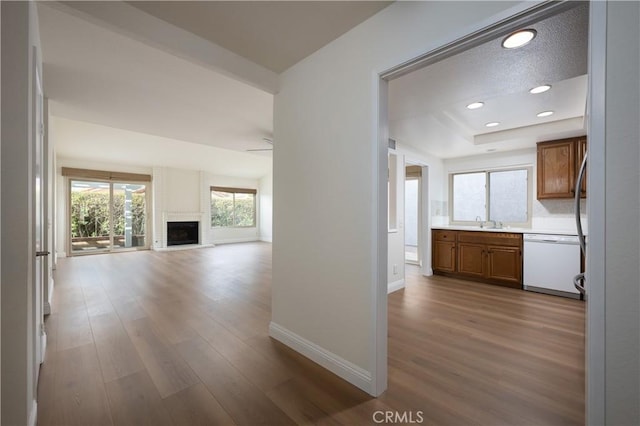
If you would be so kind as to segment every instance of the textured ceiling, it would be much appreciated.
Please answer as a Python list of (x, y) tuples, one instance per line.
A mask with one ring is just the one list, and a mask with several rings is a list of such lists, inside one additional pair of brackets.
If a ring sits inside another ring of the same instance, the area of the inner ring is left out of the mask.
[[(446, 158), (483, 153), (489, 149), (508, 150), (535, 146), (535, 141), (584, 133), (583, 126), (577, 127), (578, 120), (566, 120), (584, 116), (587, 90), (586, 74), (587, 70), (588, 6), (584, 4), (529, 26), (537, 30), (537, 38), (520, 49), (508, 50), (501, 47), (501, 38), (493, 40), (404, 76), (390, 82), (389, 91), (390, 105), (389, 109), (391, 137), (435, 156)], [(504, 138), (491, 138), (502, 141), (489, 144), (478, 144), (479, 136), (490, 133), (498, 135), (504, 131)], [(527, 90), (542, 84), (552, 84), (552, 90), (533, 96)], [(484, 107), (476, 110), (468, 110), (465, 106), (474, 101), (484, 101)], [(552, 109), (556, 114), (546, 118), (537, 118), (536, 113)], [(486, 128), (485, 124), (493, 121), (501, 123), (498, 127)], [(506, 131), (527, 128), (527, 132), (512, 132), (507, 135)], [(544, 126), (553, 122), (555, 126)]]
[(275, 72), (280, 73), (389, 5), (391, 1), (135, 1), (127, 3), (140, 9), (147, 13), (195, 34), (236, 53)]

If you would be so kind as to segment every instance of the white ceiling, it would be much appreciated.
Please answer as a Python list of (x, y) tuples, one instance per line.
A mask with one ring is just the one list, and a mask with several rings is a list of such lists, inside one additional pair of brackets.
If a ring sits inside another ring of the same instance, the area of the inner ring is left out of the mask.
[[(45, 95), (49, 98), (51, 115), (76, 122), (93, 123), (111, 128), (242, 152), (249, 160), (241, 162), (248, 170), (235, 173), (243, 176), (255, 173), (247, 168), (256, 166), (251, 158), (271, 158), (271, 151), (245, 151), (271, 147), (262, 140), (273, 136), (273, 94), (276, 90), (277, 74), (267, 68), (282, 71), (355, 26), (392, 2), (336, 2), (143, 2), (96, 1), (92, 2), (39, 2), (38, 6), (43, 54)], [(73, 134), (61, 147), (67, 157), (81, 152), (86, 156), (104, 156), (130, 163), (130, 156), (125, 152), (117, 153), (115, 149), (99, 150), (90, 140), (109, 145), (108, 139), (88, 133), (83, 137), (77, 132), (90, 130), (79, 123)], [(219, 158), (225, 151), (216, 151)]]
[[(585, 134), (582, 118), (585, 112), (587, 88), (587, 51), (588, 5), (582, 5), (529, 26), (537, 30), (537, 37), (529, 44), (519, 49), (508, 50), (501, 47), (502, 38), (491, 41), (394, 80), (389, 83), (389, 100), (390, 136), (400, 143), (441, 158), (451, 158), (485, 153), (489, 150), (505, 151), (533, 147), (537, 141)], [(532, 96), (528, 90), (542, 84), (552, 84), (552, 90)], [(484, 108), (468, 110), (465, 106), (474, 101), (485, 102)], [(537, 118), (536, 113), (552, 109), (556, 114), (546, 118)], [(488, 128), (484, 124), (495, 121), (501, 123), (498, 127)]]
[[(265, 68), (280, 69), (305, 56), (388, 4), (384, 2), (264, 2), (153, 2), (135, 5), (119, 2), (100, 2), (38, 3), (43, 48), (45, 93), (50, 100), (51, 112), (55, 116), (182, 141), (242, 152), (247, 156), (271, 157), (271, 152), (244, 153), (248, 149), (268, 148), (263, 139), (273, 137), (273, 96), (277, 74)], [(586, 96), (586, 7), (579, 7), (534, 25), (539, 37), (520, 50), (506, 51), (500, 47), (498, 39), (390, 82), (390, 136), (427, 154), (447, 158), (484, 153), (489, 149), (508, 150), (534, 146), (535, 141), (584, 133), (582, 121)], [(533, 97), (526, 90), (541, 83), (552, 83), (553, 90)], [(533, 113), (543, 109), (555, 109), (556, 115), (546, 119), (537, 119)], [(463, 106), (477, 100), (485, 101), (485, 107), (472, 112)], [(484, 128), (486, 121), (501, 121), (501, 126), (491, 129)], [(282, 41), (291, 39), (301, 42), (292, 44)], [(83, 139), (75, 135), (76, 144)]]
[(132, 1), (128, 3), (158, 18), (184, 29), (234, 52), (279, 74), (392, 3), (392, 1), (180, 1)]
[(262, 147), (262, 138), (272, 136), (273, 96), (265, 92), (117, 33), (41, 4), (39, 8), (40, 27), (44, 61), (44, 82), (46, 95), (50, 100), (52, 115), (191, 142), (239, 151)]

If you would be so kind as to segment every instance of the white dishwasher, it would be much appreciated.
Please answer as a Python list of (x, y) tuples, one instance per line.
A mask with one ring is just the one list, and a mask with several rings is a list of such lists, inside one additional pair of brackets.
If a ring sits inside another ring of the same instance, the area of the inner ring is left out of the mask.
[(533, 291), (574, 298), (580, 298), (580, 294), (573, 284), (573, 278), (581, 272), (581, 256), (578, 236), (567, 235), (528, 234), (524, 234), (523, 239), (524, 243), (523, 252), (523, 286), (525, 290)]

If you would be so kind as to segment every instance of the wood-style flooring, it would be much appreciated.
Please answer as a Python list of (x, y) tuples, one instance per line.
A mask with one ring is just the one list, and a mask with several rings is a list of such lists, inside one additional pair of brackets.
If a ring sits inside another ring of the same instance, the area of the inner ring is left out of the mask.
[(271, 245), (263, 242), (220, 246), (204, 249), (166, 252), (144, 251), (60, 259), (56, 273), (52, 313), (46, 320), (48, 347), (39, 382), (38, 425), (276, 425), (299, 424), (354, 425), (374, 424), (375, 411), (392, 411), (405, 416), (403, 420), (435, 425), (561, 425), (584, 424), (584, 302), (441, 277), (423, 278), (414, 267), (407, 267), (407, 288), (389, 295), (389, 386), (381, 398), (373, 398), (268, 337), (271, 300)]

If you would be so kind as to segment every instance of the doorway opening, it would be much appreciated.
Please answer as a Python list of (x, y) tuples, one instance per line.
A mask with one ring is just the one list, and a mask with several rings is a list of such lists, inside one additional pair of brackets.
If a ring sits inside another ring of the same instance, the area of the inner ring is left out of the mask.
[(148, 189), (147, 184), (134, 182), (113, 182), (94, 180), (84, 180), (70, 179), (69, 184), (70, 204), (69, 229), (70, 253), (73, 255), (110, 252), (124, 250), (148, 248), (149, 242), (147, 230), (148, 216)]
[[(380, 149), (389, 137), (398, 142), (398, 152), (420, 153), (417, 157), (429, 163), (432, 172), (429, 184), (434, 190), (429, 201), (429, 220), (434, 225), (448, 225), (452, 208), (448, 176), (454, 172), (478, 170), (489, 166), (480, 164), (489, 156), (501, 162), (508, 156), (499, 151), (526, 150), (533, 160), (519, 161), (518, 166), (535, 164), (535, 144), (542, 128), (538, 123), (515, 122), (506, 128), (507, 117), (500, 123), (484, 114), (495, 110), (486, 108), (472, 120), (464, 121), (462, 114), (476, 101), (481, 104), (499, 101), (501, 96), (510, 97), (520, 90), (535, 96), (529, 90), (542, 85), (541, 81), (519, 90), (514, 73), (487, 73), (498, 79), (495, 85), (506, 92), (491, 92), (486, 84), (480, 92), (473, 93), (473, 85), (484, 75), (478, 61), (492, 57), (475, 51), (477, 62), (470, 63), (455, 62), (464, 54), (491, 42), (499, 42), (505, 36), (517, 29), (549, 24), (547, 20), (555, 18), (566, 12), (571, 15), (582, 13), (580, 29), (584, 32), (582, 40), (588, 39), (588, 13), (585, 19), (584, 10), (590, 9), (586, 3), (548, 3), (537, 5), (516, 15), (453, 42), (381, 74), (380, 97)], [(582, 42), (584, 49), (569, 50), (571, 55), (581, 51), (585, 57), (566, 65), (574, 69), (555, 70), (547, 75), (537, 75), (536, 79), (554, 78), (554, 89), (582, 86), (585, 96), (575, 103), (581, 104), (581, 113), (560, 118), (564, 122), (555, 124), (554, 131), (547, 125), (546, 132), (557, 132), (560, 125), (573, 126), (559, 132), (586, 132), (584, 115), (586, 106), (587, 70), (586, 42)], [(410, 96), (417, 94), (416, 86), (431, 96), (416, 101), (415, 97), (398, 109), (398, 92), (392, 86), (403, 77), (414, 83), (413, 90), (406, 84), (404, 94)], [(443, 105), (445, 86), (437, 82), (430, 76), (416, 73), (427, 69), (437, 69), (439, 74), (453, 83), (455, 105)], [(538, 71), (545, 69), (538, 54), (527, 59), (525, 54), (519, 54), (519, 61), (513, 68)], [(405, 215), (405, 242), (403, 253), (407, 260), (421, 257), (406, 253), (411, 241), (409, 233), (413, 225)], [(436, 141), (444, 154), (438, 155), (431, 147), (424, 149), (427, 138)], [(410, 195), (409, 184), (404, 181), (406, 216), (412, 207), (406, 200)], [(466, 70), (477, 72), (473, 78), (458, 79)], [(376, 374), (386, 380), (386, 370), (378, 364)], [(513, 142), (517, 147), (504, 150), (496, 146)], [(378, 342), (387, 342), (381, 335), (387, 328), (379, 327)], [(418, 110), (422, 106), (433, 108), (422, 115)], [(472, 155), (480, 159), (478, 165), (468, 161)], [(567, 134), (541, 137), (556, 138), (575, 136)], [(533, 60), (537, 63), (530, 67), (526, 65), (526, 60)], [(498, 61), (505, 69), (510, 67), (504, 62)], [(450, 129), (460, 135), (452, 138)], [(550, 116), (532, 114), (539, 119)], [(380, 303), (378, 303), (378, 322), (380, 322)], [(497, 164), (496, 168), (505, 168), (506, 164)], [(389, 257), (386, 262), (389, 268), (392, 263)], [(538, 29), (538, 38), (545, 31)], [(431, 230), (425, 228), (427, 239)], [(512, 114), (516, 108), (507, 109)], [(474, 126), (482, 130), (474, 132)]]
[(422, 234), (421, 230), (422, 214), (421, 201), (422, 169), (420, 166), (407, 164), (405, 167), (405, 206), (404, 210), (405, 218), (405, 228), (404, 232), (405, 236), (405, 263), (417, 265), (421, 266), (421, 248)]

